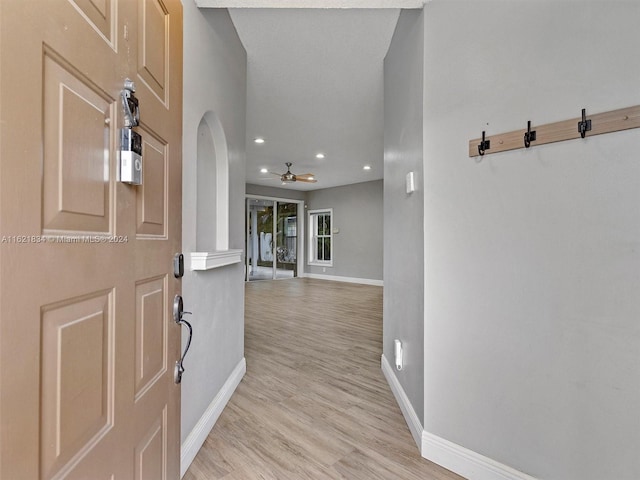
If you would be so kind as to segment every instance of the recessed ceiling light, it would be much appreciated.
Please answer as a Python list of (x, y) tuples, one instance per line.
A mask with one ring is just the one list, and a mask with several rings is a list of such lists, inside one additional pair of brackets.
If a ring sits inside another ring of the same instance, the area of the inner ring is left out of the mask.
[(321, 159), (325, 158), (325, 155), (323, 153), (318, 153), (317, 155), (316, 153), (316, 157), (317, 159)]
[(254, 142), (258, 144), (263, 144), (265, 142), (264, 138), (258, 137), (259, 138), (255, 138)]
[(260, 172), (263, 173), (268, 173), (268, 169), (266, 168), (261, 168)]
[(371, 166), (369, 165), (365, 165), (363, 168), (363, 169), (369, 171), (367, 170), (371, 170)]

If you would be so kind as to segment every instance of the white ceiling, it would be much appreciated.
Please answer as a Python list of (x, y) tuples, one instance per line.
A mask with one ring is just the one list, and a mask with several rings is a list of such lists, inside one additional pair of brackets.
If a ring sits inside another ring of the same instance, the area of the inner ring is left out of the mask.
[[(314, 184), (300, 183), (287, 184), (285, 188), (309, 190), (381, 179), (383, 172), (383, 62), (398, 19), (399, 9), (257, 9), (244, 8), (229, 10), (248, 57), (247, 130), (247, 183), (283, 187), (277, 176), (260, 173), (260, 167), (279, 173), (286, 170), (285, 162), (293, 162), (292, 173), (314, 173), (319, 181)], [(263, 137), (266, 143), (259, 145), (252, 141), (257, 137)], [(321, 160), (314, 158), (320, 151), (326, 157)], [(371, 165), (371, 171), (363, 171), (363, 165)]]

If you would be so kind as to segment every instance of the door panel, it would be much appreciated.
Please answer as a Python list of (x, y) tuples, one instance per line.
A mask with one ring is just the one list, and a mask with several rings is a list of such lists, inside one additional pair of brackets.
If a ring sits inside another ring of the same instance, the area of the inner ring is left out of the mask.
[(163, 103), (167, 101), (165, 87), (167, 82), (168, 74), (166, 67), (168, 63), (166, 46), (169, 33), (168, 13), (163, 2), (156, 0), (139, 0), (139, 22), (138, 59), (138, 74)]
[(166, 285), (167, 277), (161, 277), (139, 282), (136, 286), (136, 325), (135, 348), (135, 397), (136, 401), (166, 373), (167, 365), (166, 345), (169, 321), (165, 307), (167, 303)]
[(166, 430), (167, 412), (164, 408), (160, 415), (151, 425), (150, 429), (142, 438), (141, 442), (136, 446), (135, 453), (135, 480), (145, 480), (149, 479), (166, 480), (167, 478), (166, 462), (165, 458), (167, 454), (167, 445)]
[[(180, 290), (180, 281), (172, 276), (172, 258), (181, 246), (181, 182), (182, 16), (180, 1), (86, 0), (0, 0), (0, 16), (0, 298), (0, 479), (82, 479), (179, 478), (179, 387), (173, 383), (173, 365), (180, 355), (180, 328), (171, 319), (172, 299)], [(118, 134), (124, 123), (120, 93), (126, 77), (134, 80), (141, 111), (141, 126), (134, 129), (144, 137), (143, 186), (134, 186), (116, 182)]]
[(89, 79), (82, 77), (75, 67), (48, 48), (44, 54), (43, 106), (44, 124), (43, 232), (62, 231), (111, 233), (109, 177), (104, 173), (109, 171), (109, 152), (113, 142), (111, 125), (115, 100), (106, 94), (91, 87)]
[(88, 23), (111, 44), (113, 43), (115, 22), (114, 23), (115, 13), (115, 9), (117, 4), (116, 0), (70, 0), (72, 3), (85, 18)]
[(168, 168), (167, 162), (168, 158), (166, 142), (157, 139), (149, 129), (143, 127), (138, 130), (143, 136), (143, 185), (137, 189), (136, 196), (137, 209), (136, 232), (137, 236), (166, 237), (167, 208), (167, 179), (166, 175)]
[(42, 328), (41, 389), (41, 469), (47, 474), (58, 470), (81, 452), (86, 445), (96, 444), (113, 426), (114, 382), (113, 347), (114, 343), (113, 292), (109, 291), (92, 296), (61, 302), (56, 305), (43, 307), (41, 320)]

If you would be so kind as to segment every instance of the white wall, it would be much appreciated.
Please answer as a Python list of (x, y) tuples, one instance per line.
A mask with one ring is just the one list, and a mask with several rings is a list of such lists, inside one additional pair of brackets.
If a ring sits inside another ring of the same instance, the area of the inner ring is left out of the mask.
[(424, 107), (425, 243), (425, 340), (424, 427), (429, 432), (539, 478), (554, 480), (640, 479), (640, 223), (640, 130), (636, 130), (487, 156), (478, 163), (468, 157), (468, 141), (486, 131), (491, 134), (524, 128), (528, 119), (535, 125), (577, 117), (582, 107), (593, 113), (640, 104), (640, 1), (551, 2), (467, 1), (435, 0), (425, 5), (425, 103)]
[[(384, 62), (384, 111), (384, 281), (383, 318), (383, 353), (388, 362), (394, 363), (394, 338), (403, 341), (404, 359), (404, 369), (394, 373), (420, 422), (423, 423), (423, 341), (424, 313), (423, 274), (424, 252), (423, 229), (424, 225), (422, 164), (423, 136), (422, 128), (423, 76), (423, 37), (424, 23), (422, 10), (403, 10), (400, 15), (394, 36)], [(418, 189), (407, 195), (405, 185), (406, 173), (414, 171)]]
[[(184, 0), (184, 70), (183, 175), (183, 250), (186, 256), (196, 250), (197, 164), (197, 133), (200, 122), (207, 111), (212, 111), (217, 115), (224, 130), (228, 149), (230, 206), (229, 249), (244, 249), (245, 114), (246, 110), (246, 55), (226, 10), (198, 10), (192, 0)], [(191, 272), (187, 261), (183, 285), (184, 308), (194, 314), (186, 319), (193, 323), (194, 333), (193, 343), (184, 363), (186, 371), (182, 383), (182, 442), (189, 436), (236, 366), (243, 360), (244, 344), (244, 299), (243, 262), (209, 271)], [(212, 207), (209, 216), (213, 222), (216, 215)]]

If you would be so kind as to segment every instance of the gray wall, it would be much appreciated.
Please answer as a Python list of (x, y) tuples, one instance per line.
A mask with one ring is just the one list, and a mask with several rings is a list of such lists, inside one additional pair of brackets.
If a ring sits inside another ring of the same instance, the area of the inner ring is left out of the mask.
[(297, 190), (288, 189), (251, 184), (246, 184), (246, 193), (249, 194), (260, 195), (266, 197), (282, 198), (286, 199), (301, 200), (306, 200), (306, 192)]
[[(357, 278), (371, 280), (383, 280), (383, 250), (382, 246), (383, 230), (383, 182), (379, 180), (331, 188), (315, 190), (307, 192), (307, 210), (333, 208), (332, 229), (339, 228), (339, 233), (333, 235), (333, 267), (327, 267), (323, 273), (323, 267), (306, 265), (309, 258), (305, 258), (305, 273)], [(309, 230), (308, 218), (305, 218), (305, 238), (308, 239)]]
[[(403, 342), (404, 367), (402, 371), (393, 370), (422, 424), (423, 421), (423, 343), (424, 309), (423, 264), (424, 255), (423, 228), (424, 222), (422, 174), (423, 150), (422, 130), (423, 78), (423, 12), (415, 10), (402, 10), (397, 27), (384, 63), (384, 112), (384, 288), (383, 311), (383, 352), (390, 364), (394, 365), (393, 343), (396, 338)], [(417, 190), (410, 194), (406, 193), (405, 180), (407, 172), (415, 172)]]
[[(184, 74), (183, 165), (183, 251), (186, 257), (196, 249), (197, 165), (197, 128), (205, 112), (212, 111), (218, 116), (226, 135), (229, 163), (229, 219), (229, 248), (244, 249), (245, 114), (246, 110), (246, 56), (227, 11), (218, 9), (198, 10), (192, 0), (184, 1)], [(188, 436), (244, 354), (244, 300), (243, 263), (236, 264), (208, 271), (191, 272), (187, 263), (183, 280), (183, 293), (186, 310), (194, 312), (189, 321), (193, 324), (194, 336), (190, 351), (185, 360), (185, 373), (182, 384), (182, 442)], [(211, 206), (210, 219), (216, 218)]]
[(246, 184), (246, 193), (270, 197), (301, 200), (305, 201), (307, 210), (333, 208), (334, 220), (334, 228), (340, 228), (340, 233), (334, 235), (334, 258), (333, 267), (320, 267), (308, 265), (307, 250), (309, 230), (308, 219), (305, 215), (304, 247), (305, 251), (305, 273), (355, 278), (380, 281), (383, 279), (383, 249), (382, 245), (383, 231), (383, 182), (379, 180), (338, 187), (306, 191), (302, 191), (250, 184)]
[(527, 119), (539, 124), (579, 117), (581, 108), (594, 113), (640, 104), (640, 28), (640, 3), (625, 1), (554, 2), (458, 1), (435, 0), (425, 5), (425, 67), (424, 150), (425, 186), (425, 430), (535, 476), (549, 480), (640, 479), (640, 195), (639, 129), (487, 156), (478, 162), (468, 157), (468, 141), (481, 135), (482, 129), (493, 135), (526, 127)]

